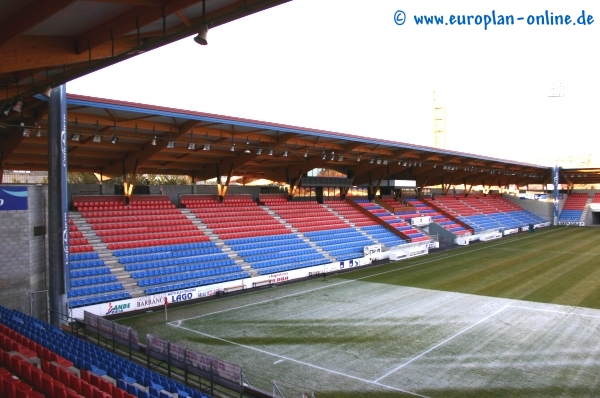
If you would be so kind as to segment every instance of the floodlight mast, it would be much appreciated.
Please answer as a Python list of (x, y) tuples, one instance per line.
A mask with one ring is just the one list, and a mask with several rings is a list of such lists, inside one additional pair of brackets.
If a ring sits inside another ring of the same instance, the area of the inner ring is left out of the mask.
[[(559, 189), (560, 169), (558, 163), (558, 159), (556, 159), (555, 164), (552, 171), (553, 191), (553, 225), (558, 225), (559, 211), (559, 199), (558, 201)], [(550, 88), (548, 98), (560, 98), (564, 97), (564, 84), (560, 82), (558, 83), (552, 83)], [(555, 116), (559, 112), (553, 112)]]
[(446, 149), (446, 109), (442, 106), (437, 104), (436, 93), (437, 92), (433, 91), (434, 118), (434, 148)]

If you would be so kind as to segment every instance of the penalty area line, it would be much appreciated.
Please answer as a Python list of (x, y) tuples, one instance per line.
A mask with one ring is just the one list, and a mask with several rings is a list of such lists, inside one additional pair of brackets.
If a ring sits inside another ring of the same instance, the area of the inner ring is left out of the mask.
[(600, 315), (585, 314), (583, 313), (576, 312), (572, 312), (557, 310), (540, 308), (536, 308), (524, 306), (512, 305), (507, 306), (511, 308), (526, 310), (531, 311), (546, 312), (559, 314), (576, 316), (592, 318), (600, 318)]
[[(434, 255), (433, 258), (425, 258), (414, 263), (399, 267), (390, 270), (375, 273), (354, 279), (346, 279), (342, 281), (328, 285), (309, 289), (269, 299), (216, 311), (187, 318), (183, 318), (176, 321), (168, 322), (168, 324), (175, 326), (174, 323), (178, 322), (180, 323), (213, 315), (250, 307), (304, 294), (324, 289), (332, 288), (341, 285), (367, 279), (373, 277), (388, 274), (394, 272), (400, 271), (433, 262), (447, 259), (465, 254), (488, 249), (505, 244), (510, 242), (498, 242), (493, 244), (457, 252), (445, 253), (440, 253), (440, 255)], [(528, 236), (515, 238), (510, 240), (513, 241), (527, 239), (534, 237), (530, 235)], [(538, 235), (554, 232), (554, 230), (549, 230), (539, 233)], [(356, 271), (362, 270), (366, 268), (359, 267)], [(389, 264), (381, 264), (383, 265), (390, 265)]]
[(274, 363), (278, 363), (283, 360), (292, 362), (315, 369), (362, 382), (368, 384), (377, 385), (377, 386), (423, 398), (430, 398), (428, 397), (417, 393), (380, 383), (376, 381), (372, 381), (333, 370), (285, 356), (281, 355), (265, 350), (251, 346), (239, 343), (216, 336), (205, 333), (182, 326), (179, 326), (169, 323), (170, 326), (185, 330), (197, 334), (233, 345), (271, 356), (280, 359)]
[(221, 310), (199, 315), (192, 317), (180, 319), (180, 320), (167, 323), (173, 326), (180, 326), (172, 324), (175, 322), (179, 322), (179, 323), (212, 315), (223, 313), (235, 310), (276, 301), (282, 299), (291, 297), (320, 290), (331, 287), (348, 283), (355, 281), (353, 280), (346, 280), (329, 285), (323, 286), (289, 294), (274, 298), (246, 304), (240, 306), (232, 307)]
[(406, 366), (419, 359), (448, 342), (473, 328), (483, 322), (495, 316), (509, 307), (509, 305), (507, 305), (481, 319), (475, 323), (464, 329), (445, 339), (400, 365), (373, 381), (374, 383), (378, 383), (381, 380), (396, 372)]

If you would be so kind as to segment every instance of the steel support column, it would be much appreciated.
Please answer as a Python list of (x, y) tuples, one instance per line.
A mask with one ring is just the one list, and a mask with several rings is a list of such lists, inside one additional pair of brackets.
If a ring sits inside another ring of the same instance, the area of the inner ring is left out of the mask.
[(60, 314), (66, 310), (66, 293), (70, 283), (68, 213), (67, 173), (66, 114), (66, 86), (62, 85), (52, 89), (49, 100), (48, 127), (48, 240), (50, 315), (50, 322), (57, 327), (61, 322)]

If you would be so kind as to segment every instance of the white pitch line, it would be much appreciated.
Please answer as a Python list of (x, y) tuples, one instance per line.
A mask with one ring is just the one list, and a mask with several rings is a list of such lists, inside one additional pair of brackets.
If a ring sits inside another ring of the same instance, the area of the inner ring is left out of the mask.
[(505, 248), (493, 248), (496, 250), (507, 250), (512, 251), (533, 252), (542, 252), (546, 253), (563, 254), (573, 254), (582, 255), (599, 256), (600, 254), (600, 253), (577, 252), (561, 251), (553, 251), (541, 250), (527, 249)]
[[(235, 307), (228, 308), (223, 310), (216, 311), (192, 317), (188, 318), (184, 318), (179, 321), (182, 322), (186, 322), (186, 321), (200, 318), (211, 315), (218, 314), (248, 307), (267, 303), (285, 298), (291, 297), (303, 294), (308, 293), (334, 286), (353, 282), (355, 280), (344, 280), (346, 281), (339, 282), (332, 285), (327, 285), (286, 295), (266, 300), (259, 301), (254, 303), (250, 303)], [(168, 323), (173, 325), (173, 322)]]
[(330, 288), (344, 284), (351, 283), (372, 277), (386, 274), (428, 263), (442, 259), (444, 259), (458, 255), (459, 254), (451, 254), (453, 255), (439, 256), (434, 259), (430, 259), (413, 264), (391, 270), (378, 273), (350, 280), (346, 280), (328, 285), (302, 291), (265, 300), (259, 301), (254, 303), (250, 303), (235, 307), (231, 307), (223, 310), (216, 311), (187, 318), (180, 319), (179, 321), (174, 321), (168, 323), (173, 325), (177, 322), (184, 322), (204, 317), (211, 315), (218, 314), (257, 305), (264, 304), (282, 299), (313, 292), (318, 290)]
[(289, 294), (274, 298), (246, 304), (221, 310), (199, 315), (192, 317), (180, 319), (179, 321), (173, 321), (168, 323), (172, 325), (177, 322), (183, 322), (221, 313), (227, 312), (252, 306), (262, 304), (264, 304), (282, 299), (307, 293), (311, 293), (318, 290), (330, 288), (340, 285), (354, 282), (375, 276), (381, 275), (405, 269), (435, 261), (441, 259), (452, 257), (459, 254), (450, 254), (452, 255), (438, 256), (434, 259), (430, 259), (413, 264), (391, 270), (369, 275), (367, 276), (350, 280), (346, 280), (328, 285), (323, 286)]
[(276, 361), (275, 360), (274, 364), (278, 364), (284, 361), (283, 359), (280, 359)]
[(377, 386), (423, 398), (430, 398), (420, 394), (395, 387), (372, 381), (355, 376), (350, 375), (337, 371), (329, 369), (292, 358), (274, 353), (258, 348), (239, 343), (215, 336), (195, 330), (182, 326), (177, 326), (169, 324), (171, 326), (186, 330), (190, 332), (198, 334), (244, 348), (258, 352), (281, 359), (275, 363), (285, 360), (297, 363), (302, 365), (333, 374), (352, 379), (368, 384), (373, 384)]
[[(517, 235), (512, 235), (507, 238), (507, 241), (500, 242), (493, 245), (491, 245), (466, 251), (461, 250), (460, 253), (445, 255), (442, 254), (438, 256), (432, 255), (436, 258), (415, 263), (410, 265), (379, 273), (370, 275), (365, 277), (358, 278), (354, 280), (342, 282), (343, 283), (351, 282), (368, 278), (372, 276), (376, 276), (405, 269), (439, 260), (456, 256), (462, 253), (469, 253), (475, 251), (484, 250), (482, 249), (498, 246), (513, 241), (527, 239), (535, 237), (534, 235), (530, 235), (521, 237)], [(128, 316), (121, 318), (122, 320), (146, 316), (147, 314), (142, 313), (136, 315)], [(213, 313), (201, 315), (199, 316), (181, 319), (182, 322), (188, 320), (196, 319)], [(556, 228), (551, 230), (548, 230), (538, 233), (537, 236), (558, 231)], [(193, 303), (189, 304), (185, 304), (178, 307), (181, 308), (198, 305), (198, 303)], [(257, 291), (245, 293), (248, 294), (257, 294), (262, 292), (262, 290), (257, 290)], [(335, 286), (341, 283), (337, 283), (335, 284), (316, 289), (320, 289)], [(242, 308), (246, 306), (237, 307), (231, 308), (233, 309)], [(304, 292), (310, 292), (314, 290), (308, 290)], [(363, 268), (359, 268), (356, 270), (365, 269)], [(269, 300), (269, 301), (278, 300), (276, 299)], [(300, 292), (296, 294), (303, 294)], [(386, 263), (381, 265), (387, 265)], [(247, 305), (253, 305), (252, 303)]]
[[(462, 255), (463, 254), (483, 250), (504, 244), (509, 242), (499, 242), (494, 244), (476, 248), (471, 250), (455, 252), (446, 255), (442, 254), (429, 259), (418, 262), (391, 270), (381, 272), (350, 280), (346, 280), (341, 282), (302, 291), (254, 303), (250, 303), (235, 307), (228, 308), (223, 310), (216, 311), (187, 318), (180, 319), (179, 321), (183, 322), (204, 317), (211, 315), (222, 313), (244, 308), (250, 307), (255, 305), (264, 304), (286, 298), (313, 292), (319, 290), (330, 288), (340, 285), (354, 282), (377, 276), (383, 275), (394, 272), (441, 260)], [(530, 235), (528, 236), (512, 239), (511, 241), (526, 239), (534, 237), (535, 236)], [(549, 230), (542, 233), (548, 233), (553, 232), (556, 230)], [(171, 325), (177, 321), (167, 323)], [(359, 268), (356, 270), (363, 269), (365, 268)], [(538, 236), (542, 234), (541, 232)]]
[(547, 312), (568, 315), (572, 315), (579, 316), (583, 317), (596, 318), (600, 319), (600, 315), (593, 315), (574, 312), (570, 312), (557, 310), (538, 308), (528, 307), (524, 306), (510, 305), (507, 307), (512, 308), (521, 309), (533, 311)]
[[(448, 341), (498, 313), (505, 309), (506, 307), (472, 325), (468, 328), (462, 331), (415, 357), (409, 361), (399, 366), (398, 368), (374, 381), (364, 379), (314, 365), (297, 360), (285, 357), (253, 347), (237, 343), (182, 326), (181, 323), (190, 320), (199, 318), (210, 315), (229, 311), (274, 301), (284, 298), (298, 295), (357, 281), (369, 278), (373, 276), (381, 275), (429, 263), (435, 261), (457, 256), (469, 252), (478, 251), (508, 243), (509, 242), (498, 242), (498, 243), (466, 251), (462, 250), (457, 253), (435, 256), (432, 258), (409, 265), (355, 279), (294, 293), (276, 298), (248, 304), (227, 309), (167, 323), (168, 325), (182, 329), (242, 347), (260, 352), (286, 360), (304, 365), (364, 382), (386, 388), (403, 392), (421, 397), (427, 397), (422, 395), (379, 383), (381, 379), (419, 358)], [(511, 242), (517, 240), (528, 239), (535, 236), (528, 236), (510, 239)], [(556, 230), (543, 231), (543, 234), (555, 232)]]
[(507, 305), (489, 315), (481, 319), (475, 323), (440, 342), (426, 350), (402, 364), (375, 380), (372, 382), (376, 383), (394, 373), (418, 359), (445, 344), (451, 340), (464, 333), (468, 331), (481, 323), (495, 316), (510, 306)]

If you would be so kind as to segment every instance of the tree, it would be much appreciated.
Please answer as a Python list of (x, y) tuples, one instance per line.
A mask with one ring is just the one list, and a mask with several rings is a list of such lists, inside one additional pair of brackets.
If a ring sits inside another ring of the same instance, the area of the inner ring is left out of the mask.
[(98, 179), (94, 173), (88, 172), (67, 172), (67, 180), (68, 184), (98, 184)]
[(188, 176), (170, 175), (159, 175), (157, 179), (157, 184), (160, 185), (190, 185), (191, 181), (189, 177)]

